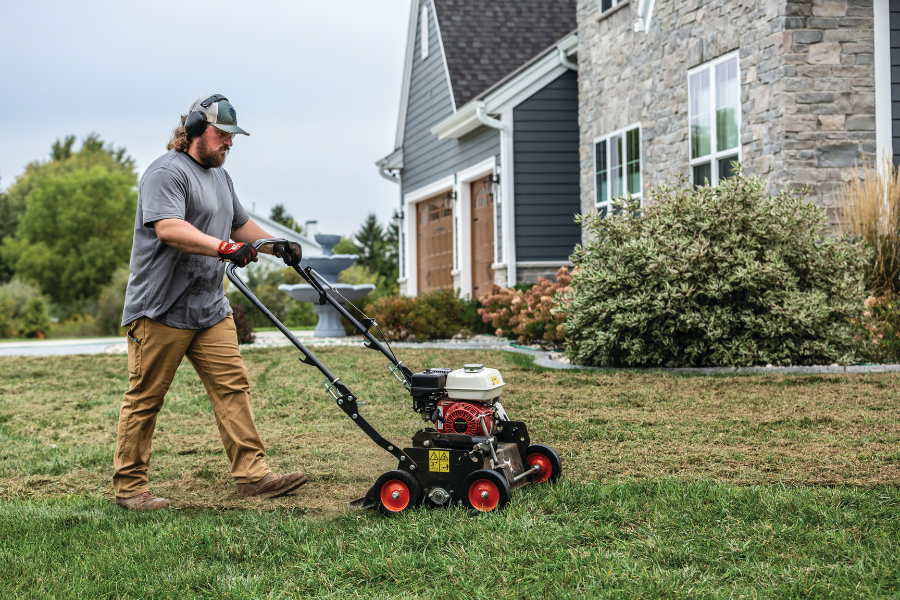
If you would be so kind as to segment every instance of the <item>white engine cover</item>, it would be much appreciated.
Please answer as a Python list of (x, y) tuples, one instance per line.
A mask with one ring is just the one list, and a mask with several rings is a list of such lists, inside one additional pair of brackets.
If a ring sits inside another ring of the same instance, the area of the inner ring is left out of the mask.
[(462, 369), (457, 369), (447, 375), (445, 388), (449, 399), (488, 401), (501, 395), (502, 388), (505, 384), (500, 373), (497, 369), (485, 368), (481, 365), (467, 365)]

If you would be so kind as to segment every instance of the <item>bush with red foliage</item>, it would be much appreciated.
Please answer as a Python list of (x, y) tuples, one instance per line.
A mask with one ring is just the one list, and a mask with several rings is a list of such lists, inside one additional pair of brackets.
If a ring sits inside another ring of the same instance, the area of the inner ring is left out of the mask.
[(553, 282), (545, 278), (539, 278), (537, 284), (527, 291), (504, 288), (494, 285), (492, 291), (479, 298), (483, 308), (477, 309), (483, 321), (491, 324), (497, 336), (514, 337), (519, 343), (528, 344), (534, 343), (561, 348), (565, 340), (565, 321), (568, 314), (560, 303), (566, 302), (563, 296), (556, 295), (569, 293), (572, 278), (566, 267), (561, 267), (556, 274), (557, 281)]

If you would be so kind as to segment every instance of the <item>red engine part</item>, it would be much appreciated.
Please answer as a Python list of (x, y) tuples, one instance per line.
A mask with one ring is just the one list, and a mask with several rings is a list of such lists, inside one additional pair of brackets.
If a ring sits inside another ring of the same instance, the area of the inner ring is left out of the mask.
[(489, 434), (493, 434), (494, 426), (492, 411), (483, 403), (444, 400), (437, 403), (441, 420), (436, 423), (438, 431), (445, 433), (452, 433), (479, 436), (484, 435), (478, 416), (483, 417)]

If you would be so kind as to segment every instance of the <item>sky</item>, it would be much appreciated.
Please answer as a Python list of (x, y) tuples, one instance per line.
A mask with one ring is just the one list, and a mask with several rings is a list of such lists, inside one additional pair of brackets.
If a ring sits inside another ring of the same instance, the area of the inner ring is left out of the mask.
[(399, 205), (399, 186), (380, 177), (374, 163), (394, 150), (410, 2), (406, 0), (274, 1), (239, 2), (224, 0), (208, 3), (164, 0), (140, 1), (0, 1), (0, 186), (7, 188), (32, 160), (47, 160), (53, 141), (74, 134), (79, 141), (92, 132), (134, 157), (139, 174), (162, 153), (174, 127), (197, 96), (215, 93), (226, 95), (236, 109), (239, 125), (252, 135), (238, 136), (225, 164), (242, 204), (266, 216), (274, 205), (282, 203), (297, 221), (318, 220), (318, 233), (353, 234), (371, 211), (385, 224)]

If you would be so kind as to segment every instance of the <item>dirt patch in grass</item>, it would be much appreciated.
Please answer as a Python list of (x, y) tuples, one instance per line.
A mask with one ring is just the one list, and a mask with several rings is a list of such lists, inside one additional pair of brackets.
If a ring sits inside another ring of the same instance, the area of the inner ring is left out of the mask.
[[(676, 477), (688, 480), (714, 480), (737, 484), (838, 485), (865, 486), (900, 483), (900, 403), (896, 400), (900, 374), (782, 375), (705, 376), (552, 371), (532, 367), (519, 356), (504, 352), (402, 349), (402, 358), (416, 370), (431, 366), (458, 367), (467, 362), (481, 362), (501, 369), (507, 382), (503, 403), (512, 417), (528, 423), (533, 441), (552, 444), (562, 455), (566, 478), (589, 481)], [(179, 507), (253, 508), (294, 507), (314, 513), (345, 510), (347, 502), (361, 496), (380, 473), (394, 467), (393, 459), (367, 439), (325, 394), (320, 373), (298, 362), (296, 352), (286, 348), (246, 350), (257, 424), (267, 445), (269, 465), (276, 471), (300, 469), (309, 475), (309, 483), (287, 498), (261, 501), (241, 498), (235, 493), (206, 393), (187, 361), (180, 367), (159, 419), (150, 474), (153, 492), (169, 497)], [(77, 357), (0, 358), (0, 497), (35, 498), (77, 493), (112, 497), (110, 478), (119, 406), (128, 380), (124, 356), (81, 356)], [(410, 397), (389, 376), (383, 357), (365, 349), (323, 348), (315, 353), (366, 403), (362, 413), (387, 437), (401, 444), (423, 425), (410, 409)]]

